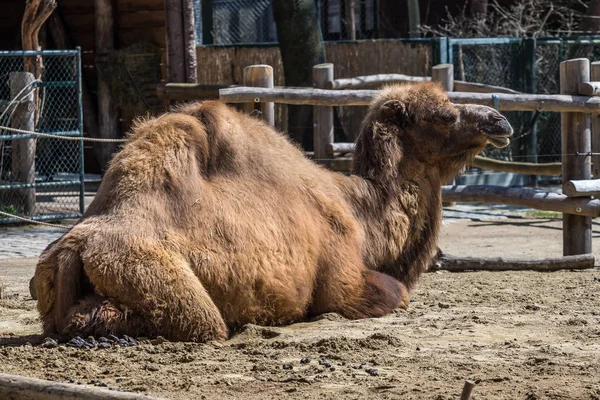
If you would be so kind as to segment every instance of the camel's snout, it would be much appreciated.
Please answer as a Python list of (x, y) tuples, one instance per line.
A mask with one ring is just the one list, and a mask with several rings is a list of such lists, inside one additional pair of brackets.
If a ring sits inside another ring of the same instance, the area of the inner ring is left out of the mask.
[(479, 129), (486, 137), (489, 143), (499, 148), (507, 147), (510, 142), (509, 138), (513, 135), (513, 128), (505, 117), (493, 108), (482, 106), (478, 106), (476, 112), (478, 115), (478, 121), (477, 125)]

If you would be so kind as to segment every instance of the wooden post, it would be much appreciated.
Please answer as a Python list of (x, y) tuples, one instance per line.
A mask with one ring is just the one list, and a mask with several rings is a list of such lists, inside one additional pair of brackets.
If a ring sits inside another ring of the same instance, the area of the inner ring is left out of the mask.
[(421, 37), (420, 24), (420, 17), (419, 0), (408, 0), (408, 6), (409, 28), (409, 37), (413, 38), (417, 38)]
[[(454, 87), (454, 77), (453, 64), (442, 64), (432, 67), (432, 81), (440, 82), (442, 86), (446, 92), (452, 92)], [(452, 207), (456, 206), (456, 202), (444, 202), (441, 204), (445, 207)], [(446, 183), (450, 185), (455, 185), (455, 177), (452, 177), (452, 179)]]
[[(591, 151), (590, 115), (579, 113), (561, 113), (562, 163), (562, 181), (565, 183), (571, 180), (586, 180), (591, 178), (591, 157), (586, 154)], [(592, 218), (578, 215), (563, 214), (563, 256), (591, 253)], [(590, 82), (590, 64), (588, 59), (581, 58), (561, 62), (560, 67), (560, 84), (561, 94), (572, 95), (577, 95), (579, 82)], [(577, 153), (584, 153), (578, 156)]]
[[(318, 160), (321, 159), (333, 158), (333, 150), (331, 147), (334, 141), (334, 118), (333, 107), (325, 106), (315, 106), (313, 109), (313, 124), (314, 158)], [(312, 75), (313, 79), (313, 87), (318, 88), (323, 88), (334, 79), (334, 65), (330, 63), (325, 63), (314, 66)]]
[(194, 0), (182, 0), (183, 2), (182, 7), (183, 11), (182, 15), (183, 23), (184, 45), (185, 65), (186, 83), (197, 83), (197, 66), (196, 51), (195, 28), (194, 5)]
[[(108, 56), (114, 49), (114, 13), (112, 0), (95, 0), (95, 23), (96, 57), (96, 64), (101, 66), (106, 61)], [(118, 114), (111, 99), (111, 94), (105, 76), (103, 76), (103, 68), (98, 68), (97, 90), (98, 108), (98, 119), (99, 137), (107, 139), (114, 139), (118, 138)], [(98, 152), (101, 156), (99, 160), (102, 169), (105, 169), (113, 154), (117, 149), (117, 143), (103, 143), (102, 149)]]
[[(596, 113), (591, 114), (591, 140), (592, 152), (596, 154), (592, 156), (592, 175), (594, 179), (600, 179), (600, 114)], [(600, 81), (600, 61), (596, 61), (591, 63), (591, 81)]]
[[(11, 97), (17, 104), (11, 120), (11, 127), (29, 131), (34, 131), (35, 127), (35, 90), (34, 83), (36, 79), (32, 73), (26, 72), (12, 72), (9, 76), (9, 81)], [(16, 184), (29, 184), (33, 185), (35, 182), (35, 163), (36, 143), (34, 138), (30, 139), (12, 140), (12, 166), (13, 182)], [(15, 190), (15, 206), (22, 206), (22, 210), (25, 215), (30, 215), (34, 214), (36, 198), (35, 188), (31, 188), (19, 189)]]
[[(252, 65), (244, 68), (243, 73), (243, 82), (244, 86), (248, 86), (266, 88), (274, 88), (273, 68), (268, 65)], [(274, 126), (274, 102), (262, 103), (258, 101), (261, 99), (255, 99), (255, 103), (246, 103), (244, 106), (244, 113), (251, 114), (254, 112), (260, 112), (260, 116), (267, 124)]]

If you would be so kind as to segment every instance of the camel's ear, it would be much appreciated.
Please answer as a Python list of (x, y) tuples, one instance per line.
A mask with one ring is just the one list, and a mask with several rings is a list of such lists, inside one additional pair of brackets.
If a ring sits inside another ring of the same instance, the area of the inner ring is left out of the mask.
[(380, 107), (380, 114), (383, 118), (388, 120), (398, 125), (403, 126), (406, 122), (408, 118), (408, 114), (406, 106), (402, 101), (398, 100), (389, 100)]

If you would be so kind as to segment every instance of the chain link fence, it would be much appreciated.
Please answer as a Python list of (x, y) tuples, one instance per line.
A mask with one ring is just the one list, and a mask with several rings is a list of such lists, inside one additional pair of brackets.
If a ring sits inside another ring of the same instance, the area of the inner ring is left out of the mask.
[[(278, 39), (275, 20), (273, 14), (273, 0), (212, 0), (212, 9), (203, 9), (199, 0), (195, 4), (196, 38), (198, 43), (221, 45), (248, 44), (257, 43), (276, 43)], [(346, 8), (346, 0), (315, 0), (315, 7), (323, 38), (326, 41), (350, 40), (352, 31), (350, 14)], [(378, 36), (378, 0), (354, 0), (354, 34), (356, 39), (372, 39)], [(202, 23), (212, 26), (209, 37), (203, 36)], [(203, 16), (203, 11), (211, 14)]]
[(34, 133), (48, 133), (56, 136), (75, 137), (82, 136), (82, 116), (80, 83), (81, 71), (79, 50), (62, 51), (41, 51), (37, 52), (7, 51), (0, 52), (0, 212), (0, 224), (19, 221), (5, 214), (10, 214), (35, 220), (51, 220), (80, 217), (83, 212), (83, 142), (40, 137)]

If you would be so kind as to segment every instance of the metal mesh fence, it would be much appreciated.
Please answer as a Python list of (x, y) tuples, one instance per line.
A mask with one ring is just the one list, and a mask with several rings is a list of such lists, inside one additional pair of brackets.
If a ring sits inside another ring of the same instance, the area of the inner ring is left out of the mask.
[[(200, 43), (222, 45), (261, 43), (273, 43), (277, 42), (276, 26), (273, 15), (273, 0), (213, 0), (211, 9), (203, 9), (199, 0), (195, 4), (196, 40)], [(351, 32), (353, 28), (356, 39), (369, 39), (376, 38), (378, 34), (378, 0), (354, 0), (354, 25), (352, 29), (350, 16), (344, 0), (315, 0), (316, 10), (324, 41), (348, 40), (352, 38)], [(211, 38), (203, 37), (202, 23), (212, 25)], [(211, 13), (203, 16), (203, 11)]]
[[(80, 58), (78, 49), (68, 51), (12, 52), (0, 52), (0, 211), (36, 220), (50, 220), (82, 216), (83, 208), (83, 142), (40, 137), (30, 132), (49, 133), (53, 135), (69, 137), (82, 136), (82, 118), (80, 88)], [(0, 215), (0, 223), (16, 222), (16, 219)], [(27, 71), (42, 71), (35, 74)]]

